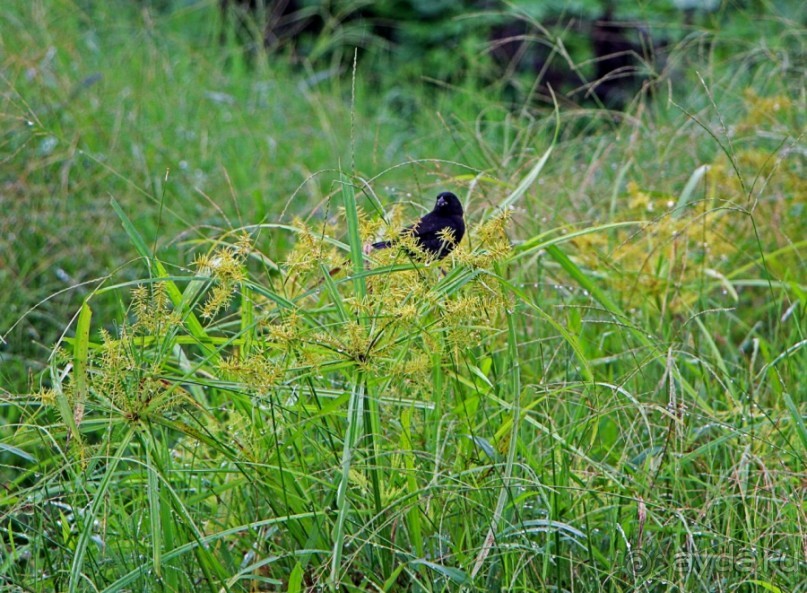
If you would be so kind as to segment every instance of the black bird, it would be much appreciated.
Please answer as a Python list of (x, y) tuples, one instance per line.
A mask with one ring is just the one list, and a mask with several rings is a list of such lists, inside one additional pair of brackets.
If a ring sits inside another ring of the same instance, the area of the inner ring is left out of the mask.
[[(426, 254), (437, 259), (442, 259), (449, 255), (461, 241), (465, 232), (465, 226), (462, 206), (456, 195), (450, 192), (443, 192), (437, 196), (434, 209), (414, 224), (404, 229), (402, 236), (410, 236), (414, 238), (418, 247)], [(367, 246), (366, 251), (370, 249), (383, 249), (393, 247), (399, 241), (383, 241)], [(417, 254), (410, 254), (416, 258)]]

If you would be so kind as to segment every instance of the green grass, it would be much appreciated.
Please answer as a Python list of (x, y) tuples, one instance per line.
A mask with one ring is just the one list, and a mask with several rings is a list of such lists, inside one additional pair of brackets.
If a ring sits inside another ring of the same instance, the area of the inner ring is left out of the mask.
[[(497, 102), (497, 88), (435, 87), (416, 81), (407, 90), (417, 108), (403, 121), (389, 107), (397, 82), (371, 83), (370, 60), (318, 82), (269, 55), (246, 61), (235, 45), (220, 46), (213, 3), (161, 14), (123, 2), (95, 6), (58, 0), (4, 7), (2, 14), (3, 217), (0, 221), (0, 485), (0, 591), (323, 590), (366, 591), (799, 591), (805, 575), (805, 299), (805, 28), (772, 18), (760, 37), (740, 19), (737, 29), (692, 31), (672, 52), (651, 101), (639, 98), (622, 118), (600, 110), (537, 107), (510, 112)], [(361, 244), (418, 216), (441, 189), (455, 190), (467, 207), (470, 235), (446, 262), (424, 264), (391, 249), (363, 258)]]

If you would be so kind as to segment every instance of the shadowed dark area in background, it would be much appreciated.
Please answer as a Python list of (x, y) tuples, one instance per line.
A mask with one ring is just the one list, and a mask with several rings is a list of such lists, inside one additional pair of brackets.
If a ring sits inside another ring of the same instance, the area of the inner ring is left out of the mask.
[[(428, 61), (428, 54), (459, 47), (470, 38), (489, 49), (476, 57), (489, 61), (487, 84), (501, 84), (504, 95), (515, 104), (533, 100), (549, 100), (548, 86), (561, 95), (564, 101), (623, 109), (644, 85), (651, 85), (657, 72), (664, 67), (665, 50), (678, 27), (681, 37), (697, 20), (710, 18), (710, 2), (683, 8), (661, 2), (652, 18), (665, 17), (662, 29), (632, 8), (609, 1), (588, 1), (572, 12), (561, 3), (526, 3), (523, 7), (494, 0), (445, 0), (441, 2), (402, 0), (369, 3), (286, 0), (263, 2), (259, 0), (219, 0), (221, 11), (234, 26), (239, 41), (251, 52), (259, 45), (273, 52), (285, 53), (293, 63), (309, 60), (325, 65), (336, 52), (352, 52), (351, 44), (360, 48), (360, 60), (382, 48), (403, 63), (415, 58)], [(450, 83), (459, 81), (465, 74), (459, 61), (452, 68), (428, 72), (428, 76)], [(323, 41), (338, 27), (343, 28), (338, 40)], [(559, 52), (558, 39), (562, 39), (566, 57)]]

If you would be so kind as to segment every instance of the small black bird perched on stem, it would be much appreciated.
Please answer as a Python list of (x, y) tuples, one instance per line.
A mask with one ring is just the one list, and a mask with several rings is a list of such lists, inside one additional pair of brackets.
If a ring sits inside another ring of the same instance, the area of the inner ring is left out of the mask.
[[(414, 224), (403, 230), (402, 237), (410, 236), (414, 239), (417, 246), (427, 255), (436, 259), (442, 259), (449, 255), (461, 241), (465, 232), (465, 226), (462, 206), (456, 195), (451, 192), (443, 192), (437, 196), (434, 209)], [(374, 249), (383, 249), (392, 247), (401, 241), (394, 240), (374, 243), (365, 247), (365, 254)]]

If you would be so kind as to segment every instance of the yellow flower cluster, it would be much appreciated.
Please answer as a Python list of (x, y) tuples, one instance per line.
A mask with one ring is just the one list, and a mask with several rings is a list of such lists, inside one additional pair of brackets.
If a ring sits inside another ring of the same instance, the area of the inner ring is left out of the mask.
[[(785, 145), (761, 141), (747, 144), (727, 156), (723, 152), (713, 163), (708, 163), (703, 179), (685, 205), (679, 205), (679, 196), (642, 187), (635, 181), (628, 181), (625, 207), (617, 211), (621, 220), (648, 220), (641, 228), (628, 227), (603, 233), (583, 235), (574, 239), (581, 259), (591, 267), (617, 268), (617, 273), (609, 274), (609, 282), (633, 304), (639, 299), (655, 302), (660, 308), (674, 313), (684, 311), (702, 295), (704, 277), (719, 278), (731, 272), (729, 263), (748, 255), (742, 252), (746, 245), (737, 238), (756, 236), (755, 221), (762, 221), (780, 246), (792, 243), (802, 232), (800, 218), (788, 213), (803, 210), (807, 192), (803, 163)], [(792, 101), (782, 96), (763, 98), (750, 91), (745, 94), (746, 114), (735, 127), (764, 140), (767, 136), (759, 130), (766, 125), (772, 134), (794, 115)], [(786, 138), (786, 132), (778, 130)]]
[(201, 316), (206, 319), (212, 319), (222, 311), (228, 308), (240, 284), (245, 278), (244, 261), (246, 256), (243, 247), (236, 247), (228, 245), (215, 250), (212, 254), (199, 255), (194, 262), (197, 272), (201, 276), (208, 276), (213, 282), (213, 288), (207, 293), (207, 297), (201, 312)]
[(181, 324), (181, 318), (172, 308), (164, 283), (158, 282), (150, 286), (142, 284), (133, 289), (131, 309), (135, 320), (131, 330), (135, 333), (144, 335), (158, 333), (161, 327), (169, 327)]
[(217, 365), (226, 378), (239, 384), (245, 390), (250, 390), (263, 394), (270, 390), (283, 376), (283, 370), (264, 353), (260, 352), (244, 357), (229, 357), (224, 359)]

